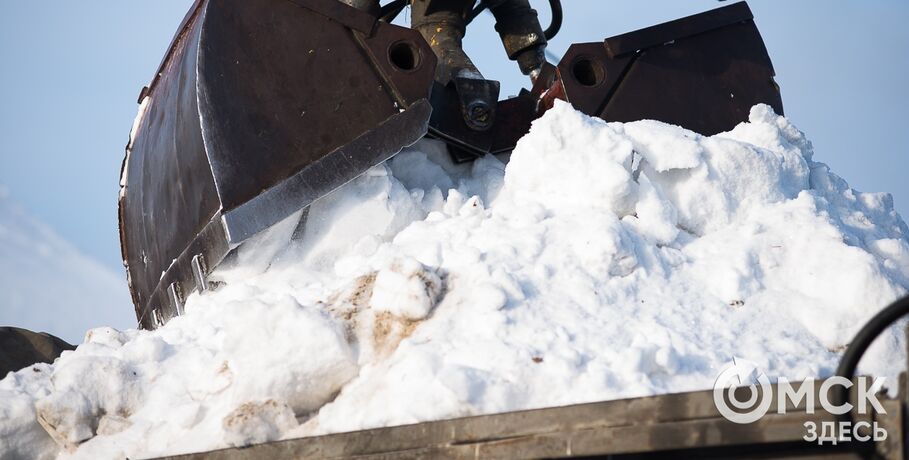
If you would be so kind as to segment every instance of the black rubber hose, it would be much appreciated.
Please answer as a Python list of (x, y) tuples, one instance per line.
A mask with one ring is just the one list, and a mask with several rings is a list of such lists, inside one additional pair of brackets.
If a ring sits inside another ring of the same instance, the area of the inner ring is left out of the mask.
[[(854, 378), (857, 367), (863, 355), (878, 336), (904, 316), (909, 315), (909, 295), (891, 304), (868, 321), (856, 335), (852, 341), (841, 359), (835, 375), (850, 380)], [(849, 390), (839, 385), (839, 390), (835, 396), (837, 406), (847, 403), (849, 398)], [(845, 418), (851, 418), (851, 413), (845, 413)]]
[[(557, 35), (561, 28), (563, 20), (563, 14), (561, 0), (549, 0), (549, 2), (551, 13), (551, 19), (549, 27), (544, 31), (544, 35), (547, 40), (550, 40)], [(488, 3), (484, 0), (480, 0), (480, 3), (472, 10), (467, 19), (467, 24), (469, 24), (488, 7)]]
[(544, 35), (547, 40), (552, 40), (557, 35), (561, 28), (563, 20), (563, 14), (561, 0), (549, 0), (551, 15), (551, 21), (549, 27), (544, 31)]

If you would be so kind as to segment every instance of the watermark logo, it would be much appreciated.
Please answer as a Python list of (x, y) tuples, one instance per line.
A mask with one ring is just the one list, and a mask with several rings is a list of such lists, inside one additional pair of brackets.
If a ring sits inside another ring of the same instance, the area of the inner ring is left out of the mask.
[[(885, 384), (885, 378), (858, 377), (856, 382), (840, 377), (832, 377), (819, 382), (811, 379), (793, 383), (782, 377), (777, 379), (776, 385), (772, 385), (769, 377), (761, 371), (755, 363), (745, 360), (733, 359), (732, 363), (723, 368), (714, 384), (713, 393), (714, 404), (723, 417), (736, 424), (749, 424), (758, 421), (773, 410), (775, 414), (786, 414), (788, 409), (797, 407), (809, 414), (814, 414), (818, 407), (829, 414), (842, 415), (855, 410), (857, 415), (876, 414), (887, 414), (877, 396)], [(887, 437), (886, 431), (875, 422), (861, 421), (853, 425), (850, 421), (829, 421), (820, 423), (820, 430), (817, 423), (809, 421), (804, 423), (807, 433), (803, 439), (812, 442), (836, 444), (841, 441), (862, 440), (884, 441)], [(843, 389), (850, 391), (855, 385), (857, 392), (854, 402), (837, 402), (834, 396)]]
[[(747, 424), (755, 422), (767, 414), (772, 404), (772, 388), (769, 378), (755, 366), (751, 363), (735, 359), (723, 369), (714, 384), (713, 393), (714, 403), (724, 418), (738, 424)], [(748, 399), (743, 401), (738, 399), (743, 389), (747, 389), (749, 394)]]

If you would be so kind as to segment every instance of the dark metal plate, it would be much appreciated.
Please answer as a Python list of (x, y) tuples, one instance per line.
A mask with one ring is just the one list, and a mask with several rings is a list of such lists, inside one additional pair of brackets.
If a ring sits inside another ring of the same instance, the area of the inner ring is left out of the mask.
[(751, 106), (764, 102), (782, 115), (783, 105), (772, 64), (747, 4), (743, 2), (708, 12), (607, 39), (602, 43), (573, 44), (558, 65), (567, 100), (580, 110), (608, 121), (633, 121), (643, 119), (653, 119), (677, 125), (708, 135), (730, 130), (737, 124), (747, 120)]

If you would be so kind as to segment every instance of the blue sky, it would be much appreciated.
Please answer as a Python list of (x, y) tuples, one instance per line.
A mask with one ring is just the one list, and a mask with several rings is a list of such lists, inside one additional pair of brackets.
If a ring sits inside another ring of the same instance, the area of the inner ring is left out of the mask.
[[(0, 184), (7, 186), (13, 198), (87, 254), (120, 272), (116, 209), (119, 169), (139, 90), (150, 79), (191, 0), (101, 0), (41, 2), (22, 0), (0, 0), (0, 147)], [(827, 163), (858, 190), (892, 192), (901, 215), (909, 216), (909, 184), (901, 177), (909, 161), (909, 88), (905, 81), (909, 68), (909, 3), (904, 0), (751, 0), (751, 5), (777, 71), (788, 116), (815, 142), (816, 159)], [(565, 0), (565, 26), (550, 47), (559, 55), (573, 42), (587, 42), (724, 5), (714, 0)], [(484, 15), (472, 26), (465, 46), (487, 77), (503, 80), (503, 94), (514, 94), (524, 81), (502, 51), (488, 17)], [(544, 1), (535, 1), (545, 23), (549, 19)]]

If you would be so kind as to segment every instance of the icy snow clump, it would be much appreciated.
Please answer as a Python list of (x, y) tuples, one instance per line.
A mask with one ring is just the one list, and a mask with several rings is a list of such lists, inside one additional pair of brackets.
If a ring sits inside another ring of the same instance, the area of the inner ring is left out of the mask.
[[(75, 352), (67, 352), (53, 365), (34, 365), (0, 380), (0, 457), (116, 458), (160, 455), (386, 425), (653, 394), (710, 388), (719, 371), (736, 356), (752, 361), (769, 375), (795, 379), (830, 376), (844, 347), (863, 322), (909, 288), (909, 238), (888, 194), (857, 192), (813, 158), (812, 147), (801, 132), (765, 105), (753, 108), (749, 122), (711, 138), (659, 122), (605, 123), (558, 103), (523, 138), (508, 160), (489, 156), (467, 165), (453, 165), (440, 142), (425, 140), (296, 215), (245, 244), (216, 274), (220, 288), (188, 299), (185, 314), (155, 331), (93, 329)], [(864, 371), (893, 377), (901, 358), (901, 336), (895, 329), (881, 339), (863, 362)]]

